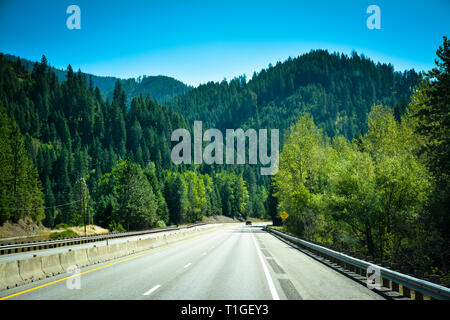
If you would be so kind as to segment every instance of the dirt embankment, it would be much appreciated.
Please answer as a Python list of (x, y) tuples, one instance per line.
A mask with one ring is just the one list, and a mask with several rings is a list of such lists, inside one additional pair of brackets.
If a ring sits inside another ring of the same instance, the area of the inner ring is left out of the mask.
[[(30, 220), (21, 220), (17, 223), (12, 223), (8, 221), (4, 225), (0, 227), (0, 242), (19, 242), (23, 241), (46, 240), (50, 239), (50, 234), (58, 232), (62, 232), (66, 229), (54, 229), (52, 230), (36, 223)], [(104, 234), (110, 231), (95, 225), (87, 225), (86, 228), (86, 235), (99, 234)], [(72, 227), (66, 228), (76, 233), (76, 234), (80, 236), (85, 236), (84, 226), (80, 227)]]
[(235, 220), (229, 217), (221, 215), (216, 215), (212, 216), (207, 216), (209, 217), (204, 216), (202, 219), (202, 222), (211, 224), (218, 223), (235, 223), (240, 221), (236, 220)]
[(9, 238), (17, 239), (30, 237), (34, 237), (38, 238), (41, 237), (45, 237), (49, 235), (51, 230), (30, 220), (19, 220), (18, 223), (13, 223), (8, 221), (4, 223), (4, 225), (0, 227), (0, 239)]

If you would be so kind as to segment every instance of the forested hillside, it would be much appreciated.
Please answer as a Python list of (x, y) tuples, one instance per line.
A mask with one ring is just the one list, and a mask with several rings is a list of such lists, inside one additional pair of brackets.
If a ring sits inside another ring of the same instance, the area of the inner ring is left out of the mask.
[(278, 214), (283, 211), (290, 213), (285, 225), (287, 230), (304, 238), (374, 259), (387, 261), (403, 271), (421, 277), (425, 274), (439, 274), (444, 285), (448, 281), (449, 205), (448, 169), (449, 135), (449, 56), (448, 41), (444, 37), (444, 45), (436, 52), (439, 58), (437, 68), (423, 76), (414, 71), (394, 72), (392, 65), (376, 64), (369, 59), (354, 53), (350, 57), (319, 50), (277, 64), (254, 74), (250, 82), (243, 77), (219, 83), (210, 82), (174, 99), (170, 105), (189, 120), (203, 120), (206, 127), (225, 128), (277, 128), (285, 132), (280, 159), (280, 170), (271, 180), (266, 206), (275, 224), (282, 224)]
[(402, 73), (395, 72), (392, 65), (375, 63), (362, 55), (354, 54), (350, 57), (338, 53), (331, 54), (323, 50), (316, 50), (293, 59), (291, 58), (254, 74), (249, 82), (245, 77), (236, 78), (229, 82), (214, 83), (210, 82), (174, 99), (170, 105), (189, 120), (203, 120), (206, 126), (220, 129), (246, 127), (287, 129), (301, 115), (305, 113), (312, 115), (317, 125), (329, 136), (341, 134), (350, 139), (358, 137), (362, 130), (367, 130), (366, 116), (373, 105), (382, 104), (393, 108), (398, 120), (408, 104), (410, 95), (416, 87), (420, 76), (413, 70)]
[[(202, 215), (223, 214), (233, 217), (266, 216), (270, 205), (266, 198), (271, 197), (269, 177), (259, 175), (257, 166), (174, 165), (170, 158), (170, 134), (176, 128), (191, 128), (194, 120), (203, 120), (205, 129), (212, 126), (221, 129), (243, 127), (287, 129), (301, 114), (310, 113), (330, 137), (339, 133), (349, 138), (357, 136), (366, 126), (365, 117), (374, 103), (383, 103), (393, 108), (398, 119), (403, 112), (419, 76), (413, 71), (403, 74), (395, 73), (390, 65), (376, 65), (368, 59), (355, 54), (351, 57), (320, 51), (312, 52), (261, 71), (248, 82), (241, 77), (228, 82), (205, 84), (174, 99), (171, 105), (175, 111), (156, 103), (150, 95), (142, 96), (142, 88), (155, 87), (155, 78), (148, 77), (138, 80), (116, 81), (111, 99), (105, 98), (93, 79), (80, 71), (75, 73), (69, 65), (65, 80), (60, 79), (62, 73), (48, 66), (46, 58), (32, 66), (26, 61), (1, 58), (1, 104), (17, 125), (23, 135), (28, 154), (38, 171), (46, 208), (43, 223), (49, 227), (61, 222), (82, 225), (85, 208), (104, 227), (121, 223), (132, 229), (149, 227), (158, 222), (173, 223), (199, 220)], [(137, 187), (136, 192), (142, 196), (128, 213), (124, 213), (126, 191), (116, 182), (122, 179)], [(136, 223), (129, 225), (127, 215), (140, 215)], [(144, 212), (137, 211), (139, 200), (147, 204)], [(141, 181), (144, 176), (150, 181), (150, 187)], [(170, 87), (171, 78), (164, 78), (170, 83), (159, 88)], [(138, 95), (131, 100), (126, 97), (130, 95)]]
[[(176, 112), (153, 101), (150, 95), (137, 97), (132, 100), (129, 107), (121, 82), (117, 80), (111, 103), (103, 98), (99, 89), (80, 72), (74, 73), (69, 64), (66, 81), (60, 84), (54, 72), (49, 68), (45, 57), (29, 72), (21, 65), (20, 60), (13, 63), (0, 56), (0, 105), (17, 124), (15, 134), (22, 134), (28, 156), (39, 173), (39, 181), (32, 182), (39, 188), (42, 184), (42, 196), (45, 202), (45, 213), (44, 225), (51, 227), (59, 223), (83, 225), (84, 214), (88, 207), (96, 223), (114, 229), (120, 225), (132, 229), (141, 229), (169, 223), (181, 223), (200, 220), (202, 215), (225, 214), (231, 217), (244, 217), (252, 213), (247, 205), (249, 196), (242, 172), (235, 173), (231, 170), (217, 174), (209, 168), (210, 175), (200, 172), (199, 168), (173, 165), (170, 156), (170, 134), (177, 128), (189, 128), (188, 122)], [(33, 215), (32, 211), (44, 209), (42, 205), (28, 206), (26, 202), (17, 202), (11, 207), (7, 205), (1, 207), (3, 220), (15, 216), (10, 212), (19, 211), (40, 221), (43, 215)], [(10, 195), (13, 180), (5, 180), (1, 187), (2, 202), (11, 197), (20, 198), (27, 193)], [(265, 192), (258, 189), (255, 181), (250, 181), (249, 189), (256, 200), (258, 192), (264, 196)], [(10, 129), (6, 119), (2, 124), (2, 139)], [(259, 202), (265, 203), (264, 197)]]
[[(141, 94), (145, 95), (150, 94), (154, 100), (161, 104), (167, 103), (177, 96), (187, 92), (193, 88), (188, 86), (182, 82), (170, 77), (164, 76), (145, 76), (145, 75), (136, 79), (133, 78), (121, 80), (128, 101), (130, 101)], [(110, 88), (102, 91), (102, 94), (106, 97), (112, 99), (113, 95), (113, 86), (108, 87)], [(94, 85), (96, 85), (95, 80), (94, 81)]]

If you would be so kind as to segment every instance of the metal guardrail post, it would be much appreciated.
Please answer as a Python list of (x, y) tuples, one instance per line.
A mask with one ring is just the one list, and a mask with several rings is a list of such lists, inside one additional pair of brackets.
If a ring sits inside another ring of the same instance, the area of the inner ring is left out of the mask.
[[(394, 281), (391, 281), (391, 290), (394, 291), (399, 292), (399, 284)], [(395, 264), (395, 263), (391, 265), (391, 269), (394, 270), (398, 270), (398, 264)]]

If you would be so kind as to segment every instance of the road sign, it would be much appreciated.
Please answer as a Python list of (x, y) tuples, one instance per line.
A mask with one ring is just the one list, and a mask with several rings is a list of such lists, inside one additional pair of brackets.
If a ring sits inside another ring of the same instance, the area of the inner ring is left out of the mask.
[(280, 216), (283, 221), (287, 219), (289, 215), (288, 214), (286, 211), (284, 211), (280, 213)]

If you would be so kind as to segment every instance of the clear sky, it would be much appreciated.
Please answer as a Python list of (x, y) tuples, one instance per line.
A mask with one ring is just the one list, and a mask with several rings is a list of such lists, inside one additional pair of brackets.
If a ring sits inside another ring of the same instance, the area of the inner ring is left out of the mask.
[[(354, 49), (376, 61), (392, 63), (396, 70), (414, 69), (427, 71), (434, 66), (435, 53), (444, 35), (450, 36), (450, 0), (385, 0), (335, 0), (297, 1), (235, 0), (220, 1), (210, 0), (146, 0), (107, 1), (101, 0), (0, 0), (0, 52), (12, 54), (32, 60), (39, 60), (44, 53), (52, 66), (65, 69), (69, 63), (76, 69), (99, 75), (109, 75), (123, 78), (136, 77), (143, 75), (169, 75), (193, 86), (210, 81), (219, 81), (246, 74), (249, 79), (254, 72), (280, 61), (320, 48), (349, 54)], [(81, 30), (69, 30), (66, 25), (67, 15), (66, 10), (73, 3), (81, 8)], [(367, 7), (373, 4), (379, 6), (381, 13), (381, 30), (369, 30), (365, 24), (370, 14), (366, 13)]]

